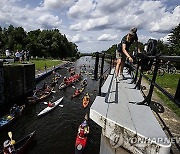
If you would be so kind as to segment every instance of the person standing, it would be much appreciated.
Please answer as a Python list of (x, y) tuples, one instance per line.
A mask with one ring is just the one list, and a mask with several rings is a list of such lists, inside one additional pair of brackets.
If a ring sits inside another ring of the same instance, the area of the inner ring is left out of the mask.
[(137, 28), (133, 27), (134, 28), (131, 28), (128, 34), (124, 36), (119, 44), (118, 44), (116, 52), (116, 61), (117, 59), (116, 64), (115, 73), (117, 82), (118, 82), (123, 79), (124, 79), (123, 72), (123, 70), (126, 58), (130, 61), (128, 62), (133, 62), (133, 60), (129, 53), (128, 54), (130, 46), (135, 42), (137, 43), (136, 45), (138, 49), (138, 52), (140, 52), (139, 48), (138, 47), (138, 37), (136, 33), (137, 32)]

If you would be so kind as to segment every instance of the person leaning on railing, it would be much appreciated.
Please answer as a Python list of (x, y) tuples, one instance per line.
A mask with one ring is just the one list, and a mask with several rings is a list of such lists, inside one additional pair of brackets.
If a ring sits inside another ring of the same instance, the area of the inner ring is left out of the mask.
[(135, 42), (137, 43), (136, 45), (138, 49), (138, 52), (140, 52), (140, 49), (138, 47), (138, 38), (136, 32), (137, 32), (137, 28), (133, 27), (135, 28), (131, 28), (128, 34), (124, 36), (119, 44), (118, 44), (116, 52), (116, 61), (117, 59), (115, 71), (116, 77), (116, 81), (118, 81), (118, 82), (123, 79), (124, 79), (123, 72), (123, 70), (126, 58), (130, 61), (128, 62), (133, 62), (133, 60), (129, 53), (128, 54), (130, 46)]

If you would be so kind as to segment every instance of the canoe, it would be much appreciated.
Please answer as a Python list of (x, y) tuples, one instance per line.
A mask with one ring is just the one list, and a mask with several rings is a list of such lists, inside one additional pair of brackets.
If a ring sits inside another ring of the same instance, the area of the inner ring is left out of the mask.
[[(87, 142), (87, 137), (88, 134), (85, 135), (87, 136), (82, 137), (79, 136), (79, 133), (77, 133), (75, 145), (75, 154), (82, 154), (86, 146)], [(88, 123), (87, 119), (88, 120), (86, 116), (85, 117), (85, 118), (83, 122), (82, 124), (81, 122), (81, 125), (79, 127), (86, 121), (87, 125), (88, 129), (89, 128)]]
[(54, 102), (53, 101), (53, 105), (54, 106), (50, 107), (49, 106), (42, 110), (37, 116), (41, 116), (51, 111), (60, 104), (60, 103), (63, 99), (63, 97), (61, 97), (61, 98)]
[[(29, 134), (25, 137), (22, 139), (18, 141), (14, 144), (15, 152), (16, 150), (15, 154), (25, 154), (30, 145), (33, 141), (36, 133), (34, 130), (33, 132)], [(3, 154), (3, 152), (4, 151), (0, 150), (0, 154)]]
[(86, 108), (88, 105), (90, 101), (90, 98), (88, 92), (83, 98), (83, 99), (82, 103), (84, 108)]
[(72, 97), (73, 98), (79, 95), (84, 91), (84, 87), (83, 86), (80, 90), (79, 88), (79, 93), (75, 92)]
[(20, 112), (16, 115), (12, 114), (8, 114), (4, 116), (1, 118), (0, 119), (0, 129), (1, 129), (13, 122), (17, 117), (21, 115), (22, 112), (25, 107), (25, 105), (21, 105), (23, 106), (20, 106)]
[(37, 98), (29, 97), (28, 99), (30, 100), (28, 102), (31, 104), (37, 103), (43, 100), (44, 99), (45, 99), (51, 95), (54, 89), (54, 88), (53, 86), (49, 92), (43, 92), (45, 93), (41, 96)]

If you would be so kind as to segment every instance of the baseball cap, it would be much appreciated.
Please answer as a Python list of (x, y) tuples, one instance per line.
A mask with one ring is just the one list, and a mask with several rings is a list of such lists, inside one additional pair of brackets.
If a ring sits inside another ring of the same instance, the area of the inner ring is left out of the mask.
[(131, 27), (129, 34), (134, 35), (136, 34), (137, 30), (136, 26), (135, 28), (134, 26), (132, 29)]

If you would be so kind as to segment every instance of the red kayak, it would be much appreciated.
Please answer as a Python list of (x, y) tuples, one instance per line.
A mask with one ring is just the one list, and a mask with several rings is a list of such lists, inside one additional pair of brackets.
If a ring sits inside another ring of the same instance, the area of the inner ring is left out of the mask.
[(78, 135), (77, 135), (76, 139), (75, 148), (75, 154), (82, 154), (84, 149), (86, 146), (87, 141), (87, 137), (83, 137), (83, 138)]
[(86, 114), (85, 117), (85, 119), (81, 125), (80, 125), (78, 129), (78, 133), (76, 138), (75, 149), (75, 154), (82, 154), (86, 146), (87, 142), (87, 135), (89, 134), (89, 130), (88, 121), (87, 123), (88, 118)]

